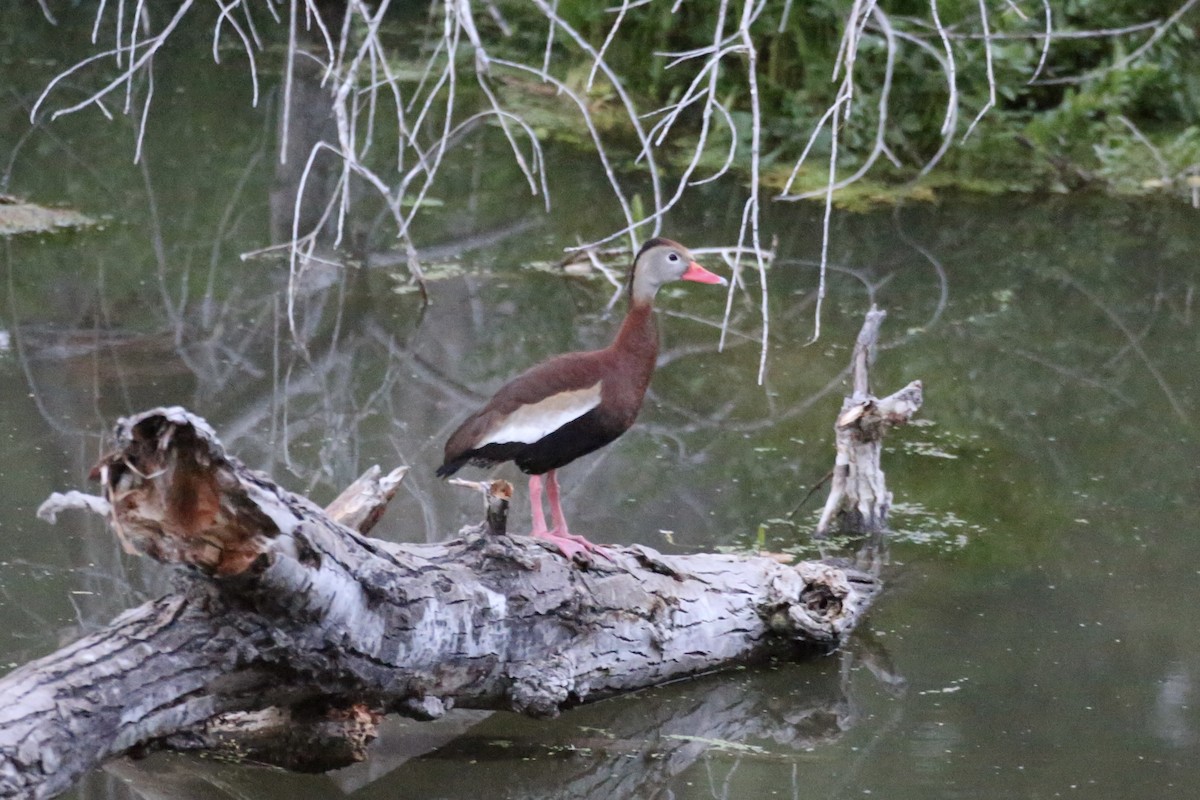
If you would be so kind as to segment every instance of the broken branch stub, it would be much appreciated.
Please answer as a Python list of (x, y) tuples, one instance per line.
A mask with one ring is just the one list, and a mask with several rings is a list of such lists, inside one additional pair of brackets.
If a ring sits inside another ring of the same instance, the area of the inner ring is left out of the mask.
[(476, 490), (483, 495), (485, 502), (485, 528), (491, 535), (504, 535), (507, 531), (507, 524), (509, 507), (513, 493), (513, 487), (509, 482), (501, 479), (496, 479), (489, 481), (474, 481), (458, 478), (452, 478), (446, 482), (450, 485)]
[(92, 476), (100, 481), (111, 508), (110, 522), (124, 545), (161, 562), (192, 565), (210, 574), (231, 575), (240, 573), (267, 551), (267, 541), (280, 533), (278, 527), (261, 505), (252, 501), (251, 483), (238, 474), (239, 470), (249, 477), (249, 471), (229, 456), (207, 423), (179, 407), (171, 407), (118, 422), (115, 448), (93, 468)]
[(853, 393), (845, 398), (834, 427), (836, 453), (830, 491), (815, 532), (817, 536), (827, 536), (836, 521), (840, 530), (849, 533), (879, 533), (886, 529), (892, 495), (886, 488), (885, 476), (881, 466), (882, 440), (891, 428), (906, 424), (921, 407), (923, 400), (923, 385), (918, 379), (886, 398), (878, 399), (870, 393), (869, 368), (874, 359), (879, 331), (886, 312), (873, 306), (866, 316), (852, 355)]
[(332, 519), (361, 533), (368, 533), (381, 518), (388, 504), (395, 495), (403, 479), (410, 469), (406, 466), (398, 467), (385, 476), (378, 465), (374, 465), (352, 483), (333, 501), (325, 509), (325, 513)]

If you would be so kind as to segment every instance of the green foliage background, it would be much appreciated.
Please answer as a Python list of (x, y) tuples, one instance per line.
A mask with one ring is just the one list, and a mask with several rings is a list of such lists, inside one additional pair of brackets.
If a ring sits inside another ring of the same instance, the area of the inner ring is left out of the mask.
[[(1200, 186), (1200, 52), (1196, 39), (1200, 5), (1185, 12), (1139, 59), (1117, 66), (1156, 32), (1154, 28), (1073, 38), (1072, 34), (1110, 31), (1167, 19), (1182, 7), (1177, 0), (1073, 0), (1050, 3), (1054, 34), (1043, 69), (1031, 84), (1042, 56), (1046, 13), (1041, 3), (988, 3), (992, 44), (998, 103), (964, 140), (967, 127), (989, 97), (980, 5), (974, 0), (938, 0), (938, 16), (953, 38), (960, 112), (954, 146), (923, 183), (992, 191), (1101, 189), (1120, 193), (1167, 192), (1190, 199)], [(831, 79), (851, 3), (847, 0), (792, 3), (784, 23), (784, 0), (772, 0), (752, 29), (759, 56), (759, 82), (764, 112), (764, 184), (781, 186), (825, 110), (833, 101), (838, 87)], [(677, 99), (696, 75), (697, 61), (667, 69), (668, 58), (654, 55), (710, 46), (718, 3), (684, 3), (672, 14), (672, 3), (658, 2), (630, 9), (604, 57), (651, 108)], [(910, 181), (939, 147), (948, 94), (944, 70), (925, 49), (901, 40), (889, 104), (886, 142), (900, 166), (881, 158), (870, 174), (873, 190)], [(868, 27), (857, 59), (854, 115), (839, 139), (839, 170), (845, 175), (860, 165), (873, 146), (886, 53), (885, 37), (877, 28)], [(530, 3), (508, 0), (499, 5), (517, 33), (505, 39), (492, 32), (500, 45), (530, 60), (545, 47), (547, 22)], [(609, 5), (582, 0), (561, 0), (557, 12), (599, 48), (617, 17)], [(944, 49), (925, 0), (880, 3), (894, 28), (920, 37), (939, 53)], [(746, 60), (728, 59), (721, 73), (720, 94), (738, 121), (742, 138), (749, 137)], [(827, 131), (819, 138), (795, 188), (801, 190), (824, 184), (830, 143)], [(555, 59), (581, 80), (592, 64), (559, 37)], [(721, 128), (708, 149), (718, 163), (729, 144)], [(734, 26), (743, 6), (732, 3), (726, 30)], [(747, 167), (748, 147), (740, 147), (740, 167)]]

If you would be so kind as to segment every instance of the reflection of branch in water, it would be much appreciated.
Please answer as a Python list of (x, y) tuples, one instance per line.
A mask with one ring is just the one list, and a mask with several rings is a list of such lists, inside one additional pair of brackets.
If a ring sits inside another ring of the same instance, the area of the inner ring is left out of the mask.
[[(930, 332), (940, 320), (948, 302), (949, 286), (948, 277), (943, 264), (930, 250), (909, 236), (900, 218), (902, 206), (897, 205), (893, 211), (893, 228), (902, 241), (921, 255), (934, 269), (938, 284), (939, 290), (937, 303), (929, 318), (922, 327), (920, 333)], [(907, 334), (898, 340), (880, 345), (880, 349), (887, 349), (898, 345), (911, 338), (913, 334)]]
[[(44, 148), (46, 140), (54, 144), (65, 158), (69, 160), (71, 170), (89, 174), (93, 179), (93, 184), (111, 197), (115, 193), (109, 185), (109, 180), (97, 166), (97, 161), (90, 157), (85, 157), (76, 151), (72, 144), (58, 134), (54, 127), (47, 125), (43, 119), (35, 119), (11, 147), (8, 163), (0, 177), (0, 193), (9, 191), (14, 171), (25, 144), (32, 139), (38, 145)], [(13, 97), (15, 106), (20, 106), (24, 115), (28, 115), (29, 107), (24, 97), (19, 94), (15, 88), (8, 87), (8, 91)]]
[[(782, 766), (804, 763), (808, 751), (835, 743), (863, 719), (853, 698), (852, 683), (859, 663), (893, 692), (903, 692), (904, 679), (895, 672), (887, 652), (878, 641), (868, 641), (865, 647), (852, 642), (833, 663), (779, 666), (770, 670), (753, 670), (738, 677), (726, 673), (579, 709), (551, 723), (525, 723), (505, 715), (490, 718), (444, 748), (407, 764), (388, 780), (408, 784), (421, 782), (426, 771), (435, 771), (445, 798), (478, 797), (478, 781), (501, 769), (508, 777), (502, 798), (531, 796), (599, 800), (608, 798), (671, 796), (672, 787), (686, 772), (700, 768), (713, 778), (718, 797), (729, 796), (737, 765), (756, 762)], [(883, 742), (897, 725), (904, 704), (894, 704), (897, 712), (870, 737), (873, 743)], [(439, 762), (476, 762), (447, 777)], [(727, 766), (717, 779), (712, 770)]]
[[(804, 414), (818, 402), (841, 387), (850, 371), (850, 367), (846, 367), (818, 390), (801, 400), (792, 403), (785, 409), (769, 417), (742, 421), (723, 419), (718, 411), (717, 416), (697, 419), (694, 414), (674, 405), (675, 409), (685, 416), (691, 417), (692, 421), (671, 425), (669, 429), (677, 434), (685, 434), (719, 427), (723, 430), (744, 433), (759, 431), (774, 427), (783, 421), (795, 418)], [(639, 422), (639, 429), (657, 434), (664, 431), (654, 423), (646, 422)], [(647, 396), (657, 403), (663, 402), (650, 389)]]
[[(5, 580), (0, 582), (0, 594), (8, 608), (17, 610), (29, 619), (29, 625), (15, 624), (5, 635), (24, 643), (19, 651), (9, 651), (6, 657), (15, 661), (31, 659), (70, 642), (103, 626), (115, 615), (163, 590), (162, 582), (139, 575), (136, 582), (121, 558), (105, 559), (102, 565), (89, 562), (74, 566), (65, 566), (60, 563), (39, 563), (20, 558), (10, 558), (4, 564)], [(57, 609), (57, 603), (51, 605), (30, 603), (24, 593), (24, 577), (15, 571), (23, 571), (37, 580), (52, 577), (66, 586), (64, 598), (76, 614), (72, 623), (60, 617), (47, 616), (42, 610)], [(102, 526), (89, 521), (80, 524), (88, 533), (100, 533)], [(106, 535), (96, 537), (105, 540), (105, 546), (111, 545), (111, 539)]]
[[(849, 764), (838, 773), (840, 778), (835, 788), (827, 792), (830, 797), (847, 797), (846, 788), (857, 782), (864, 769), (875, 759), (875, 754), (892, 738), (902, 719), (907, 705), (903, 703), (890, 703), (892, 711), (885, 719), (878, 715), (872, 718), (883, 720), (875, 725), (865, 745), (858, 746), (855, 750)], [(857, 641), (841, 653), (843, 675), (849, 676), (854, 665), (859, 661), (882, 683), (890, 695), (899, 696), (906, 692), (908, 681), (893, 668), (890, 656), (877, 638), (868, 634), (861, 637), (862, 644)]]
[[(106, 332), (115, 328), (108, 309), (124, 298), (123, 287), (99, 280), (96, 323), (106, 330), (85, 334), (84, 346), (95, 358), (110, 357), (120, 386), (126, 386), (127, 346), (143, 341), (174, 344), (174, 355), (195, 378), (195, 400), (202, 406), (232, 390), (245, 391), (247, 375), (256, 379), (249, 386), (263, 392), (262, 397), (242, 399), (228, 425), (230, 443), (241, 445), (243, 439), (261, 439), (262, 430), (286, 428), (284, 454), (291, 437), (321, 428), (335, 434), (322, 441), (327, 448), (346, 446), (352, 460), (356, 457), (357, 428), (398, 382), (404, 361), (390, 364), (383, 378), (363, 402), (359, 404), (345, 371), (355, 362), (359, 347), (374, 347), (381, 337), (345, 341), (343, 323), (349, 298), (348, 283), (364, 272), (329, 271), (327, 283), (313, 282), (292, 298), (307, 311), (306, 337), (328, 334), (325, 355), (281, 352), (278, 334), (281, 286), (268, 293), (239, 290), (188, 298), (190, 266), (185, 258), (177, 263), (156, 202), (153, 161), (143, 158), (141, 168), (148, 199), (149, 232), (156, 265), (158, 298), (169, 331), (165, 337), (131, 337)], [(245, 178), (265, 154), (261, 146), (252, 156), (221, 215), (209, 258), (208, 285), (213, 286), (228, 225), (235, 218)], [(527, 230), (530, 222), (520, 222), (437, 248), (438, 257), (449, 258), (474, 247), (493, 245)], [(17, 354), (25, 367), (28, 384), (47, 422), (65, 434), (76, 436), (85, 432), (64, 430), (58, 416), (46, 408), (30, 365), (23, 329), (14, 313)], [(337, 459), (330, 449), (321, 451), (319, 476), (335, 471)], [(92, 365), (95, 401), (104, 371), (98, 362)], [(318, 400), (318, 422), (303, 408), (307, 400)], [(107, 419), (94, 408), (98, 428), (107, 427)], [(261, 376), (272, 376), (274, 384), (261, 388)], [(16, 301), (10, 284), (10, 305)], [(154, 356), (161, 369), (163, 356)]]
[[(674, 360), (683, 355), (697, 354), (702, 352), (709, 353), (721, 352), (720, 346), (695, 345), (689, 348), (676, 348), (660, 355), (657, 363), (659, 367)], [(659, 311), (660, 316), (664, 316), (686, 320), (698, 323), (703, 326), (722, 330), (722, 323), (684, 312), (667, 309)], [(742, 341), (738, 343), (754, 342), (758, 341), (758, 337), (729, 327), (727, 331), (729, 335)], [(736, 345), (726, 345), (726, 349)]]
[[(245, 188), (262, 163), (266, 160), (270, 134), (269, 128), (265, 123), (258, 139), (251, 148), (251, 154), (239, 175), (231, 191), (212, 239), (209, 261), (209, 268), (205, 292), (201, 299), (200, 325), (211, 328), (218, 313), (213, 307), (217, 294), (216, 283), (219, 266), (223, 260), (222, 249), (227, 239), (231, 237), (233, 222), (241, 212), (240, 206)], [(232, 300), (232, 295), (225, 300), (226, 308)]]
[[(508, 224), (456, 238), (452, 241), (415, 248), (418, 258), (425, 263), (433, 263), (457, 260), (469, 252), (496, 247), (501, 244), (542, 225), (544, 220), (524, 218)], [(389, 268), (407, 264), (408, 254), (390, 251), (367, 254), (366, 264), (373, 268)]]
[[(785, 763), (804, 750), (839, 740), (854, 715), (842, 675), (829, 665), (788, 666), (775, 671), (762, 671), (736, 677), (728, 673), (577, 710), (555, 722), (532, 725), (507, 717), (493, 717), (438, 751), (408, 764), (390, 780), (413, 780), (442, 761), (496, 761), (513, 776), (502, 797), (547, 796), (574, 798), (655, 797), (682, 773), (720, 755)], [(445, 797), (477, 797), (479, 775), (469, 768), (441, 785)], [(493, 744), (498, 738), (509, 742), (501, 749)], [(797, 682), (795, 673), (802, 671), (806, 680)]]
[[(15, 354), (36, 409), (49, 428), (66, 436), (86, 439), (90, 436), (94, 436), (94, 431), (64, 424), (60, 415), (51, 413), (35, 376), (31, 363), (31, 355), (28, 351), (26, 339), (26, 330), (22, 324), (16, 303), (16, 288), (14, 284), (14, 268), (10, 241), (4, 242), (4, 255), (10, 324), (10, 345)], [(84, 347), (90, 349), (95, 343), (104, 341), (104, 336), (94, 334), (90, 337), (84, 334), (85, 343)]]
[(1056, 362), (1032, 352), (1019, 348), (1001, 347), (997, 344), (996, 351), (1017, 356), (1047, 369), (1062, 377), (1065, 377), (1103, 392), (1124, 405), (1132, 407), (1134, 403), (1129, 397), (1112, 386), (1070, 366)]
[[(1135, 337), (1135, 341), (1142, 342), (1147, 338), (1157, 322), (1157, 318), (1163, 306), (1165, 298), (1165, 290), (1162, 285), (1163, 275), (1161, 271), (1157, 275), (1157, 286), (1152, 298), (1151, 307), (1145, 313), (1145, 323)], [(1120, 348), (1105, 361), (1104, 366), (1105, 370), (1113, 370), (1120, 361), (1124, 359), (1132, 347), (1129, 343)]]
[[(729, 792), (738, 764), (796, 765), (806, 763), (810, 750), (834, 744), (861, 718), (850, 695), (853, 674), (845, 665), (859, 658), (853, 646), (837, 660), (737, 673), (727, 672), (576, 709), (552, 721), (531, 721), (508, 714), (453, 711), (434, 723), (404, 721), (386, 726), (368, 761), (319, 779), (273, 773), (272, 779), (295, 783), (295, 793), (324, 795), (330, 782), (342, 792), (356, 792), (373, 784), (378, 792), (401, 786), (438, 786), (438, 797), (478, 799), (483, 782), (495, 798), (550, 797), (577, 800), (670, 796), (672, 786), (688, 772), (701, 769)], [(140, 796), (169, 796), (178, 800), (233, 800), (261, 792), (262, 771), (218, 765), (206, 760), (158, 755), (142, 761), (121, 760), (110, 767)]]
[[(871, 278), (866, 270), (827, 262), (824, 265), (824, 271), (848, 275), (861, 283), (867, 294), (866, 301), (870, 304), (876, 304), (876, 293), (886, 278), (882, 280), (875, 280)], [(778, 266), (801, 266), (822, 269), (822, 262), (816, 260), (800, 258), (784, 258), (776, 262)]]
[(1086, 298), (1110, 320), (1126, 339), (1130, 348), (1135, 352), (1147, 370), (1155, 380), (1175, 413), (1184, 424), (1190, 426), (1191, 421), (1187, 413), (1162, 374), (1146, 352), (1137, 337), (1120, 316), (1094, 292), (1067, 272), (1061, 271), (1058, 276), (1064, 283), (1072, 287)]

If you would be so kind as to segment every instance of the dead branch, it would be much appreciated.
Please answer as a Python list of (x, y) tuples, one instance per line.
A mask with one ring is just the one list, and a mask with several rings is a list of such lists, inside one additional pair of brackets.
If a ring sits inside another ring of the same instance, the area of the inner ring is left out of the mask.
[(880, 465), (883, 436), (893, 427), (906, 424), (919, 409), (923, 399), (923, 384), (918, 380), (883, 399), (876, 398), (870, 391), (869, 368), (873, 360), (880, 327), (887, 313), (873, 306), (866, 316), (856, 342), (851, 360), (853, 391), (845, 400), (835, 426), (836, 455), (830, 492), (816, 529), (816, 535), (823, 536), (829, 533), (836, 518), (844, 531), (873, 533), (885, 530), (892, 496), (886, 487), (885, 477)]
[(387, 476), (382, 475), (382, 471), (377, 465), (372, 467), (349, 486), (332, 502), (325, 509), (326, 514), (341, 524), (363, 533), (369, 532), (379, 520), (391, 499), (393, 498), (409, 468), (401, 467), (394, 469)]

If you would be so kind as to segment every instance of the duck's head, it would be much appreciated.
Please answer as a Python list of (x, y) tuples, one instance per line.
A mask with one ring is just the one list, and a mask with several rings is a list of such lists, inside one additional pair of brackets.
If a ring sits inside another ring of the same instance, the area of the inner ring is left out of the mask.
[(659, 237), (647, 241), (638, 252), (633, 263), (631, 275), (631, 297), (634, 302), (651, 302), (659, 288), (670, 281), (684, 280), (710, 284), (728, 285), (726, 280), (699, 265), (687, 248), (672, 240)]

